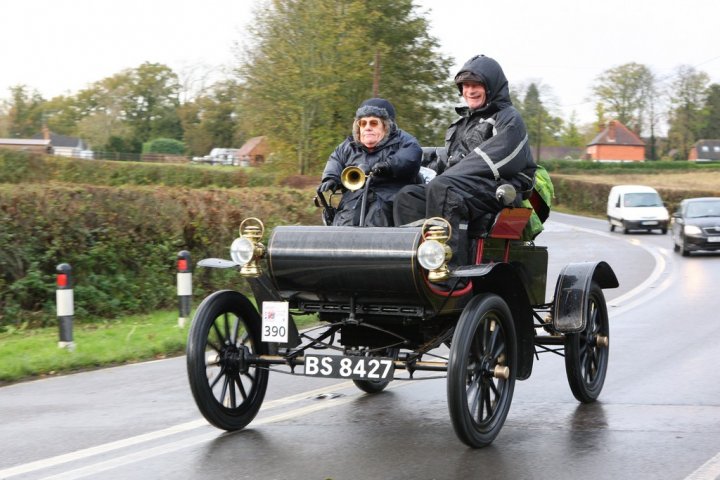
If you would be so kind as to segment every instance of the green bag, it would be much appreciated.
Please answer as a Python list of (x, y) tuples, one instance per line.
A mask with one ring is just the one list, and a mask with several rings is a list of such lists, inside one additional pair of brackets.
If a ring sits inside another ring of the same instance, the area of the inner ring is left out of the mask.
[(522, 206), (533, 210), (529, 220), (523, 232), (523, 240), (530, 241), (537, 237), (537, 235), (543, 231), (543, 223), (547, 220), (554, 195), (554, 187), (547, 171), (544, 167), (538, 165), (535, 175), (535, 183), (532, 194), (529, 199), (523, 200)]

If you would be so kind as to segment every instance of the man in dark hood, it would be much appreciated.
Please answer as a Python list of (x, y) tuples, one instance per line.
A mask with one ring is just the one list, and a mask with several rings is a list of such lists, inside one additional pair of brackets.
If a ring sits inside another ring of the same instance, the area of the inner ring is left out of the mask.
[(422, 150), (417, 140), (410, 134), (398, 128), (395, 122), (396, 114), (394, 106), (387, 100), (380, 98), (372, 98), (363, 102), (356, 112), (351, 135), (344, 140), (330, 155), (322, 175), (322, 182), (319, 188), (320, 192), (335, 191), (341, 188), (341, 176), (344, 169), (349, 166), (356, 166), (372, 176), (365, 181), (370, 183), (366, 200), (366, 213), (361, 225), (361, 216), (364, 190), (349, 191), (344, 189), (333, 222), (335, 226), (393, 226), (393, 210), (392, 203), (396, 194), (403, 186), (416, 181), (422, 157)]
[(453, 235), (449, 243), (454, 253), (453, 266), (466, 264), (467, 252), (463, 247), (466, 231), (461, 231), (461, 227), (485, 222), (504, 207), (494, 194), (500, 184), (512, 184), (520, 194), (529, 194), (533, 186), (536, 166), (530, 149), (525, 125), (518, 111), (512, 106), (507, 80), (500, 65), (494, 60), (483, 55), (477, 55), (466, 62), (455, 77), (455, 82), (467, 106), (455, 109), (460, 116), (447, 130), (445, 140), (446, 163), (439, 163), (437, 167), (438, 175), (427, 184), (407, 186), (396, 195), (394, 210), (395, 225), (403, 225), (423, 218), (443, 217), (451, 223)]

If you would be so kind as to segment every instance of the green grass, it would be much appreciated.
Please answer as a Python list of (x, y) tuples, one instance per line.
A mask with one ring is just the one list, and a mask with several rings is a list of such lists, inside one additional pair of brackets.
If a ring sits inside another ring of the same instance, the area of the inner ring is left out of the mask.
[[(189, 326), (180, 329), (178, 325), (178, 311), (157, 311), (151, 314), (131, 316), (119, 319), (89, 324), (76, 324), (73, 329), (74, 351), (58, 347), (59, 328), (49, 328), (26, 330), (10, 330), (0, 334), (0, 385), (36, 378), (116, 365), (170, 357), (184, 353)], [(297, 317), (298, 329), (316, 322), (316, 316)]]

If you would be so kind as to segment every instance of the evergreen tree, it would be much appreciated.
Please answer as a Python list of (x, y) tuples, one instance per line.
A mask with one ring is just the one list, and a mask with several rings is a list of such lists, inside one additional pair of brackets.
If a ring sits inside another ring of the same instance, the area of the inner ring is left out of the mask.
[(707, 90), (705, 104), (702, 113), (702, 126), (700, 134), (700, 139), (720, 139), (720, 84), (711, 84)]
[(436, 53), (437, 41), (428, 35), (428, 22), (415, 14), (412, 0), (379, 0), (371, 3), (361, 0), (272, 0), (257, 11), (252, 32), (256, 42), (248, 48), (238, 69), (244, 88), (241, 110), (248, 113), (241, 121), (250, 135), (267, 135), (279, 159), (284, 159), (286, 163), (277, 166), (303, 174), (319, 174), (333, 148), (350, 133), (354, 113), (361, 101), (376, 94), (391, 101), (397, 107), (397, 125), (418, 137), (421, 143), (437, 144), (448, 122), (435, 120), (444, 116), (441, 103), (453, 94), (452, 84), (446, 80), (450, 61)]

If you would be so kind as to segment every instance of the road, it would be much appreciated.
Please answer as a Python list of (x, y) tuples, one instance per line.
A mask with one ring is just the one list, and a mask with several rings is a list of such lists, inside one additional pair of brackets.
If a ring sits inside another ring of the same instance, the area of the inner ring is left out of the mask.
[(581, 406), (569, 392), (562, 357), (541, 355), (529, 380), (517, 382), (512, 406), (503, 430), (491, 446), (478, 450), (466, 448), (455, 436), (448, 415), (444, 379), (394, 382), (380, 395), (365, 395), (348, 382), (271, 374), (268, 393), (259, 416), (243, 431), (229, 434), (208, 425), (196, 409), (188, 388), (183, 357), (81, 373), (0, 387), (0, 478), (207, 479), (469, 479), (715, 479), (720, 477), (720, 324), (717, 313), (720, 278), (720, 255), (682, 257), (672, 251), (670, 235), (610, 233), (604, 221), (553, 213), (537, 243), (550, 246), (549, 291), (561, 267), (568, 262), (606, 260), (614, 268), (622, 287), (605, 291), (610, 313), (611, 339), (610, 365), (604, 389), (597, 403)]

